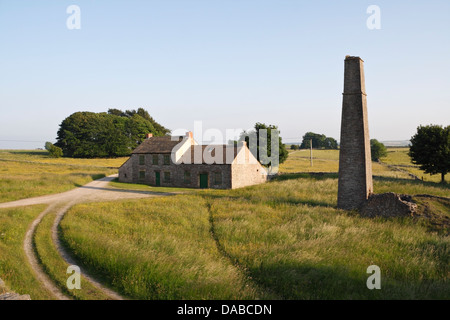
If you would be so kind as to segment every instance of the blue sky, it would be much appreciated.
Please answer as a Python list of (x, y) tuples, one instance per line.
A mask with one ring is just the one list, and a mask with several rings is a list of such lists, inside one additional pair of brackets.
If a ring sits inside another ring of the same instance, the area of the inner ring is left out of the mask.
[[(0, 148), (41, 148), (46, 140), (54, 142), (59, 125), (64, 118), (77, 111), (103, 112), (110, 108), (128, 109), (145, 108), (160, 123), (173, 130), (181, 128), (194, 130), (194, 121), (202, 121), (203, 129), (247, 129), (259, 122), (278, 125), (284, 142), (300, 141), (303, 134), (309, 130), (339, 139), (345, 55), (361, 56), (365, 64), (370, 136), (379, 140), (409, 140), (420, 124), (450, 124), (450, 1), (389, 1), (207, 0), (111, 1), (92, 0), (24, 1), (0, 0)], [(70, 30), (66, 27), (67, 7), (74, 4), (81, 8), (81, 30)], [(370, 15), (366, 11), (369, 5), (377, 5), (381, 10), (381, 30), (368, 30), (366, 22)]]

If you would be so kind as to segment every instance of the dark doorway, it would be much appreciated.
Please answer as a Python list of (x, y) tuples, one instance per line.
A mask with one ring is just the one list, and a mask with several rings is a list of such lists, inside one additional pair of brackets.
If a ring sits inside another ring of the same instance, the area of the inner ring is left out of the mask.
[(160, 186), (160, 172), (155, 172), (155, 184), (156, 186)]
[(201, 174), (199, 175), (200, 177), (200, 188), (208, 188), (208, 174)]

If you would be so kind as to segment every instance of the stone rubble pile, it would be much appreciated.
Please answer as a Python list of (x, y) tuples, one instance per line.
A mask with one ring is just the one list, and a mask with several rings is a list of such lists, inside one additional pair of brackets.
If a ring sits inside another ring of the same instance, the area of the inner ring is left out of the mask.
[[(0, 300), (31, 300), (30, 296), (28, 295), (21, 295), (14, 292), (7, 292), (5, 293), (1, 293), (0, 296)], [(0, 292), (4, 292), (6, 290), (4, 282), (0, 278)]]

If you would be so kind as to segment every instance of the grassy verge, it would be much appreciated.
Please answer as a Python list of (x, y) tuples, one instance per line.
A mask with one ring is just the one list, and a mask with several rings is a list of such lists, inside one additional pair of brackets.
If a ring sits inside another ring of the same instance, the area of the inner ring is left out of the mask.
[(53, 297), (39, 282), (34, 276), (33, 272), (27, 261), (23, 248), (23, 243), (26, 231), (32, 221), (45, 209), (45, 205), (36, 205), (38, 206), (23, 207), (8, 209), (0, 209), (0, 277), (5, 283), (9, 289), (21, 294), (29, 294), (33, 300), (46, 299), (53, 299)]
[(33, 241), (36, 252), (40, 262), (44, 270), (47, 274), (62, 291), (67, 295), (78, 300), (105, 300), (110, 298), (98, 289), (92, 285), (83, 277), (81, 280), (81, 289), (68, 289), (66, 285), (67, 278), (71, 275), (66, 273), (69, 265), (61, 258), (52, 240), (52, 226), (54, 222), (56, 214), (56, 209), (43, 218), (37, 228)]
[(103, 275), (112, 286), (125, 295), (137, 299), (255, 299), (261, 297), (259, 290), (233, 266), (229, 260), (221, 255), (210, 233), (209, 213), (204, 200), (197, 196), (178, 195), (169, 197), (118, 202), (100, 203), (85, 205), (77, 205), (68, 212), (61, 223), (62, 238), (65, 244), (86, 267)]

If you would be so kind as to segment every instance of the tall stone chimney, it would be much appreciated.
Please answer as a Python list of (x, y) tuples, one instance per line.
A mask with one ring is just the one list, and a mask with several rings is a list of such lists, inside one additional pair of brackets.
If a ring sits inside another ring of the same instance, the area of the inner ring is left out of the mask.
[(344, 86), (340, 142), (339, 171), (338, 186), (338, 208), (350, 210), (355, 209), (359, 209), (373, 192), (372, 169), (369, 132), (368, 123), (367, 106), (363, 60), (359, 57), (345, 56)]

